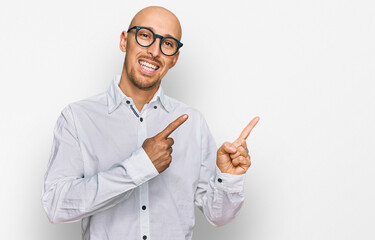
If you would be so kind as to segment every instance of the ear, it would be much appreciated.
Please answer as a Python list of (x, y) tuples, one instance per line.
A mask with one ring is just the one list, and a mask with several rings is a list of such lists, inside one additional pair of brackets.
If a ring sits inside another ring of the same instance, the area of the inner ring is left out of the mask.
[(179, 51), (173, 56), (174, 58), (170, 67), (168, 68), (170, 68), (174, 67), (177, 62), (178, 58), (179, 58), (180, 51)]
[(127, 40), (128, 33), (125, 31), (123, 31), (120, 36), (120, 46), (119, 44), (120, 49), (122, 52), (126, 52)]

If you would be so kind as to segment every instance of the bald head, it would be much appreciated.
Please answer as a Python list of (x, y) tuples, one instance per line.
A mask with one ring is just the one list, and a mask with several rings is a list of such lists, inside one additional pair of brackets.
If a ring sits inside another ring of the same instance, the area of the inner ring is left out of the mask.
[(181, 41), (182, 31), (181, 26), (179, 21), (177, 17), (173, 13), (167, 9), (159, 6), (151, 6), (143, 9), (136, 14), (133, 18), (128, 28), (135, 26), (140, 26), (149, 27), (152, 29), (157, 29), (162, 31), (156, 34), (170, 34), (177, 39)]

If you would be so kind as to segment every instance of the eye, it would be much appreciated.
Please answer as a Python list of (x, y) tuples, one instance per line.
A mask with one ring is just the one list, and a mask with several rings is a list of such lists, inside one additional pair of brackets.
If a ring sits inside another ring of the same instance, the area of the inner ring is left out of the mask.
[(148, 38), (149, 38), (149, 35), (146, 33), (141, 33), (141, 37)]
[(172, 41), (166, 40), (165, 40), (163, 44), (168, 47), (173, 48), (174, 45)]
[(151, 33), (148, 29), (140, 29), (138, 32), (137, 37), (141, 39), (148, 40), (152, 39), (153, 37), (152, 31)]

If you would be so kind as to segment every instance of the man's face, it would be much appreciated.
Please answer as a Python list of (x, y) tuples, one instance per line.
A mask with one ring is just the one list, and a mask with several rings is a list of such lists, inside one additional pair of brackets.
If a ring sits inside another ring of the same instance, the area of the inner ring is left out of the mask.
[[(135, 39), (136, 29), (134, 29), (128, 32), (123, 32), (121, 37), (120, 48), (126, 52), (125, 62), (124, 64), (127, 77), (137, 88), (144, 90), (149, 90), (160, 85), (161, 80), (168, 71), (168, 70), (174, 66), (177, 61), (179, 54), (179, 52), (172, 56), (167, 56), (162, 53), (160, 49), (160, 39), (156, 38), (155, 42), (150, 47), (143, 47), (138, 44)], [(179, 40), (181, 36), (181, 31), (179, 23), (175, 16), (162, 9), (144, 9), (135, 16), (130, 26), (131, 27), (135, 26), (148, 27), (155, 33), (165, 37), (169, 35)]]

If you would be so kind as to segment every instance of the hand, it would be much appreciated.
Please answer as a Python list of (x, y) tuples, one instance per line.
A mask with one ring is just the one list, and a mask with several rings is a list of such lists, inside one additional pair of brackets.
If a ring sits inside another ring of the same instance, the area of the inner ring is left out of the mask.
[(184, 114), (171, 123), (162, 131), (153, 137), (145, 140), (142, 146), (148, 156), (152, 162), (159, 173), (163, 172), (167, 168), (168, 168), (170, 164), (172, 159), (171, 154), (173, 150), (171, 146), (174, 144), (174, 140), (171, 138), (169, 138), (169, 135), (188, 119), (188, 115)]
[(226, 142), (218, 149), (217, 154), (217, 165), (221, 172), (226, 173), (237, 175), (244, 174), (251, 165), (250, 157), (248, 153), (248, 147), (247, 149), (246, 139), (249, 135), (252, 130), (258, 122), (260, 118), (256, 116), (245, 128), (238, 139), (232, 143)]

